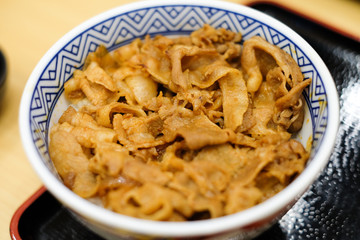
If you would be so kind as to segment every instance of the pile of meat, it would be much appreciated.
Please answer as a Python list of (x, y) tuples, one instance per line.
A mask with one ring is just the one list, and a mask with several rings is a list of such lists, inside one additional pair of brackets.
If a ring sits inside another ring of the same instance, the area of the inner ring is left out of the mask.
[(140, 218), (164, 221), (181, 221), (214, 218), (238, 212), (264, 201), (283, 189), (303, 170), (309, 155), (300, 142), (290, 137), (300, 130), (304, 119), (304, 100), (301, 91), (310, 84), (310, 79), (304, 79), (300, 69), (290, 55), (259, 37), (248, 39), (241, 44), (241, 34), (206, 26), (184, 37), (171, 38), (163, 36), (147, 37), (143, 40), (138, 39), (111, 52), (101, 46), (88, 56), (82, 70), (76, 70), (70, 80), (65, 83), (65, 95), (71, 104), (51, 130), (49, 151), (52, 161), (65, 185), (82, 197), (89, 199), (100, 199), (103, 206), (118, 213)]

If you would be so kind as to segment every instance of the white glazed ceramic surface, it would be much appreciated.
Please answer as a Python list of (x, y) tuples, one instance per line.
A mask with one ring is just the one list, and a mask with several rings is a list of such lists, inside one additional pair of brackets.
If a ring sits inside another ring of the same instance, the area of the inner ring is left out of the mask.
[[(334, 143), (339, 121), (339, 105), (337, 93), (331, 76), (325, 65), (315, 51), (296, 33), (275, 19), (250, 8), (226, 2), (194, 0), (190, 1), (180, 0), (174, 1), (164, 0), (140, 2), (112, 9), (85, 22), (68, 33), (51, 48), (40, 61), (29, 78), (22, 97), (19, 122), (23, 144), (31, 164), (49, 191), (60, 201), (75, 213), (87, 225), (101, 235), (110, 238), (135, 236), (174, 237), (225, 236), (252, 237), (259, 233), (283, 215), (306, 190), (316, 178), (328, 161)], [(160, 34), (169, 36), (186, 35), (203, 26), (204, 23), (242, 33), (244, 39), (259, 35), (289, 53), (300, 66), (305, 78), (312, 78), (312, 84), (303, 92), (307, 105), (304, 127), (297, 137), (305, 146), (311, 137), (313, 141), (309, 163), (303, 173), (284, 190), (272, 198), (254, 207), (236, 214), (215, 219), (181, 223), (148, 221), (120, 215), (101, 208), (77, 196), (61, 183), (48, 156), (48, 130), (69, 104), (63, 96), (63, 85), (72, 75), (75, 69), (81, 68), (88, 53), (93, 51), (101, 44), (111, 50), (128, 43), (138, 37), (142, 38), (147, 34), (153, 35)]]

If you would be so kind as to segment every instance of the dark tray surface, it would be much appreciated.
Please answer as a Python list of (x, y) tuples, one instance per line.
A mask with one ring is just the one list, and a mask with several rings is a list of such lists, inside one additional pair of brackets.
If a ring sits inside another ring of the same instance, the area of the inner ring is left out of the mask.
[[(255, 239), (258, 240), (323, 239), (360, 239), (360, 112), (360, 43), (345, 37), (277, 6), (266, 4), (257, 4), (252, 7), (272, 16), (283, 22), (302, 36), (319, 54), (329, 69), (335, 81), (340, 99), (340, 126), (335, 146), (329, 162), (323, 173), (312, 186), (287, 214), (271, 228)], [(12, 224), (13, 239), (32, 239), (37, 240), (54, 239), (63, 240), (76, 239), (97, 240), (102, 239), (87, 229), (74, 219), (70, 213), (48, 192), (44, 190), (30, 205), (25, 208), (18, 217), (18, 222)]]

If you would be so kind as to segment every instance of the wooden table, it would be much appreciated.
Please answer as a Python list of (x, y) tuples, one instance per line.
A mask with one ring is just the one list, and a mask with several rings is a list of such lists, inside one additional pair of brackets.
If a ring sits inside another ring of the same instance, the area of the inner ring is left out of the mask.
[[(42, 0), (29, 1), (25, 0), (0, 0), (0, 48), (6, 55), (8, 62), (8, 72), (7, 87), (0, 113), (0, 151), (1, 155), (0, 162), (0, 239), (10, 239), (9, 228), (11, 217), (18, 207), (42, 185), (29, 163), (23, 150), (20, 138), (18, 124), (18, 114), (21, 95), (28, 77), (39, 60), (56, 41), (67, 32), (85, 20), (99, 13), (119, 5), (132, 2), (131, 0), (120, 0), (116, 1), (104, 0), (99, 1), (77, 0), (48, 1)], [(355, 39), (360, 40), (360, 1), (332, 0), (316, 0), (284, 1), (273, 1), (312, 19), (323, 23), (339, 30)], [(248, 4), (254, 0), (230, 0), (234, 2)]]

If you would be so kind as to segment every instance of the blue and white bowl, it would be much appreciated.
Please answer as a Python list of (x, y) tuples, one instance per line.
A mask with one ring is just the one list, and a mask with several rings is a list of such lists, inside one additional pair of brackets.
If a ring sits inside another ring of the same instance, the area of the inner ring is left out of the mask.
[[(23, 146), (32, 165), (48, 190), (73, 213), (83, 223), (103, 237), (111, 239), (137, 237), (178, 238), (207, 237), (235, 237), (239, 239), (253, 237), (260, 233), (283, 216), (286, 212), (309, 187), (321, 172), (327, 163), (334, 143), (339, 123), (339, 105), (337, 92), (332, 78), (324, 63), (310, 45), (292, 30), (280, 22), (262, 13), (247, 7), (222, 1), (182, 0), (151, 0), (117, 7), (92, 18), (75, 28), (54, 44), (37, 65), (26, 84), (21, 102), (19, 122)], [(81, 68), (87, 55), (101, 44), (112, 50), (144, 35), (186, 35), (199, 28), (206, 23), (216, 28), (221, 27), (242, 33), (244, 39), (259, 35), (289, 53), (300, 66), (305, 78), (312, 78), (312, 83), (303, 94), (306, 100), (306, 114), (303, 128), (296, 138), (306, 146), (312, 142), (310, 159), (306, 168), (289, 186), (275, 196), (260, 204), (244, 211), (215, 219), (190, 222), (160, 222), (138, 219), (114, 213), (96, 205), (78, 196), (66, 187), (58, 177), (49, 157), (48, 149), (49, 137), (49, 130), (69, 104), (63, 96), (64, 84), (70, 78), (75, 70)]]

